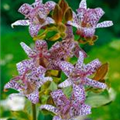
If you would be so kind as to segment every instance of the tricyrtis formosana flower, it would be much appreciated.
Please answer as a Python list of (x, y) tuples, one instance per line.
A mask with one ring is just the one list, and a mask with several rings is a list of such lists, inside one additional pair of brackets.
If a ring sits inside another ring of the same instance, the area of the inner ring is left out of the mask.
[(69, 23), (69, 24), (77, 28), (77, 33), (82, 37), (87, 38), (85, 39), (89, 38), (93, 38), (93, 39), (95, 38), (94, 33), (95, 35), (95, 29), (98, 28), (109, 27), (113, 25), (112, 21), (106, 21), (99, 23), (98, 24), (99, 19), (103, 16), (104, 12), (101, 8), (89, 9), (88, 7), (87, 9), (86, 0), (82, 0), (79, 5), (79, 8), (77, 10), (77, 15), (74, 11), (73, 14), (73, 19), (72, 23), (70, 20)]
[[(76, 87), (76, 85), (74, 85), (74, 87), (71, 98), (69, 99), (64, 95), (63, 91), (59, 89), (51, 93), (51, 95), (54, 101), (56, 107), (55, 107), (51, 105), (42, 105), (41, 104), (40, 109), (45, 109), (54, 113), (57, 116), (54, 116), (53, 120), (70, 120), (71, 118), (75, 118), (77, 116), (82, 115), (86, 115), (91, 113), (91, 107), (83, 102), (82, 103), (80, 97), (84, 98), (84, 91), (82, 94), (81, 90)], [(77, 100), (75, 104), (75, 102), (76, 98), (78, 101)]]
[(25, 26), (29, 26), (29, 31), (32, 37), (36, 36), (41, 28), (42, 27), (48, 24), (53, 23), (54, 23), (53, 19), (49, 17), (47, 17), (47, 16), (52, 9), (54, 9), (55, 3), (53, 1), (49, 1), (44, 4), (43, 5), (42, 0), (36, 0), (34, 4), (30, 5), (26, 3), (21, 6), (18, 11), (24, 15), (27, 20), (19, 20), (13, 23), (12, 26), (19, 25)]
[(66, 87), (72, 85), (72, 83), (85, 85), (98, 88), (103, 88), (104, 90), (107, 86), (103, 83), (101, 83), (97, 81), (91, 79), (88, 77), (97, 71), (95, 70), (99, 67), (100, 67), (101, 64), (99, 60), (97, 59), (91, 62), (86, 65), (85, 65), (83, 61), (84, 59), (84, 54), (81, 52), (79, 52), (79, 56), (78, 61), (74, 67), (71, 63), (65, 61), (61, 61), (59, 64), (59, 65), (61, 69), (66, 75), (68, 78), (68, 79), (64, 81), (64, 82), (59, 85), (59, 87)]
[[(37, 67), (35, 66), (32, 60), (25, 60), (17, 64), (17, 68), (19, 75), (15, 77), (9, 82), (5, 85), (4, 89), (8, 89), (11, 88), (16, 90), (20, 93), (15, 94), (18, 95), (26, 96), (32, 103), (36, 103), (39, 102), (39, 89), (44, 83), (48, 81), (52, 81), (52, 78), (50, 77), (45, 77), (46, 68), (45, 70), (45, 68), (41, 66)], [(14, 93), (13, 95), (15, 95)]]

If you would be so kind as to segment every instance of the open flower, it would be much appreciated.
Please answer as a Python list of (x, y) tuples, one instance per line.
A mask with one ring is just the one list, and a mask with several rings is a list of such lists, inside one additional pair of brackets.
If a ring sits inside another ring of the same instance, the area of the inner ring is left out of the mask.
[[(90, 106), (85, 104), (86, 103), (80, 103), (81, 100), (80, 100), (81, 99), (79, 98), (84, 96), (84, 93), (79, 93), (82, 92), (78, 90), (80, 90), (78, 86), (77, 88), (75, 84), (74, 87), (72, 94), (73, 93), (70, 99), (67, 98), (64, 94), (62, 90), (60, 89), (57, 90), (52, 92), (51, 95), (53, 99), (56, 106), (57, 107), (55, 107), (51, 105), (42, 105), (41, 104), (40, 109), (45, 109), (54, 113), (55, 115), (53, 119), (54, 120), (71, 120), (69, 119), (74, 118), (81, 115), (86, 115), (91, 113), (91, 108)], [(77, 99), (79, 99), (80, 101), (77, 101), (76, 104), (74, 100)]]
[(46, 69), (45, 68), (41, 66), (37, 67), (35, 67), (31, 60), (25, 60), (17, 64), (17, 68), (19, 75), (10, 80), (11, 81), (7, 83), (4, 87), (4, 89), (8, 89), (11, 88), (16, 90), (20, 93), (12, 94), (9, 96), (12, 97), (14, 95), (26, 96), (32, 103), (36, 103), (39, 102), (39, 89), (44, 83), (48, 81), (52, 81), (52, 78), (50, 77), (46, 77), (44, 76), (46, 71)]
[(68, 79), (63, 82), (60, 85), (59, 83), (59, 87), (65, 87), (70, 86), (74, 83), (76, 84), (80, 84), (90, 86), (92, 87), (105, 89), (107, 87), (106, 84), (96, 81), (88, 77), (90, 76), (94, 73), (95, 73), (97, 68), (101, 66), (101, 64), (99, 60), (98, 59), (94, 60), (91, 62), (85, 65), (83, 62), (84, 60), (84, 54), (81, 52), (79, 52), (79, 56), (78, 61), (74, 67), (72, 64), (71, 64), (65, 61), (63, 61), (59, 62), (59, 66), (64, 73), (65, 73), (68, 78)]
[(99, 23), (98, 24), (99, 19), (103, 16), (104, 12), (101, 8), (89, 9), (88, 7), (87, 9), (86, 0), (82, 0), (79, 5), (79, 8), (77, 10), (77, 14), (75, 13), (73, 13), (73, 19), (72, 23), (70, 20), (68, 23), (73, 26), (77, 28), (78, 31), (77, 32), (81, 35), (79, 36), (86, 37), (93, 37), (95, 32), (96, 27), (97, 28), (108, 27), (113, 25), (112, 21), (106, 21)]
[[(43, 40), (38, 40), (35, 42), (35, 46), (33, 50), (28, 46), (25, 43), (21, 42), (21, 45), (24, 50), (28, 56), (29, 58), (33, 59), (34, 64), (37, 66), (41, 65), (42, 66), (46, 68), (47, 70), (56, 69), (60, 69), (58, 63), (58, 62), (62, 60), (66, 60), (69, 56), (70, 58), (74, 55), (78, 56), (78, 50), (81, 50), (83, 53), (83, 51), (79, 46), (77, 43), (78, 42), (75, 42), (73, 38), (67, 38), (63, 40), (60, 42), (56, 42), (48, 51), (47, 42)], [(84, 54), (86, 57), (85, 51)]]
[(47, 17), (47, 16), (52, 9), (54, 9), (55, 3), (51, 1), (49, 1), (44, 4), (43, 5), (42, 0), (36, 0), (34, 4), (30, 5), (26, 3), (21, 6), (18, 11), (24, 15), (27, 20), (19, 20), (13, 23), (12, 26), (12, 27), (16, 25), (29, 26), (29, 31), (32, 37), (36, 36), (41, 28), (42, 27), (48, 24), (53, 23), (54, 23), (53, 19), (49, 17)]

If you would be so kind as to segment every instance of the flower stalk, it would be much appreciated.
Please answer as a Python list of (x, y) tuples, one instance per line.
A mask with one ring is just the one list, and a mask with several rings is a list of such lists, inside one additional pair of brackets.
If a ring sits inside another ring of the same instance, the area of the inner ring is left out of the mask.
[(31, 120), (37, 120), (36, 111), (36, 105), (32, 103), (32, 108), (33, 118), (32, 116), (33, 119)]

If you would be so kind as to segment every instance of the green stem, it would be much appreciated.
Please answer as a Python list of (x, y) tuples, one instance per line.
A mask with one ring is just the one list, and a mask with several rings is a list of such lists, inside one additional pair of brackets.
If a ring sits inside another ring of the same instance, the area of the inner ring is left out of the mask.
[(33, 116), (33, 120), (37, 120), (36, 117), (36, 105), (32, 103), (32, 108)]

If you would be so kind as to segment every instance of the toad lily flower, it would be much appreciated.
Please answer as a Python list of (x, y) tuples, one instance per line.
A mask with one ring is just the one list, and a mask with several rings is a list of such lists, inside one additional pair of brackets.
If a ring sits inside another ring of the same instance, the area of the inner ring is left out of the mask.
[[(50, 77), (44, 77), (46, 70), (46, 69), (41, 66), (37, 67), (38, 68), (33, 67), (33, 63), (32, 65), (31, 60), (29, 61), (30, 60), (27, 60), (23, 61), (17, 64), (17, 68), (19, 75), (15, 77), (9, 82), (5, 85), (4, 89), (11, 89), (9, 88), (17, 90), (20, 93), (12, 94), (10, 96), (12, 99), (12, 96), (16, 95), (25, 96), (33, 103), (35, 103), (39, 102), (39, 89), (44, 83), (48, 81), (52, 81), (52, 78)], [(32, 68), (30, 72), (30, 70), (31, 66)]]
[(98, 28), (109, 27), (113, 25), (112, 21), (106, 21), (99, 23), (98, 24), (99, 19), (103, 16), (104, 12), (101, 8), (89, 9), (88, 7), (87, 9), (86, 0), (82, 0), (79, 5), (79, 8), (77, 10), (77, 14), (75, 13), (73, 13), (73, 19), (72, 23), (70, 20), (69, 23), (69, 24), (77, 28), (78, 30), (77, 32), (79, 33), (81, 37), (93, 37), (95, 32), (95, 29)]
[(68, 79), (63, 82), (60, 85), (59, 83), (59, 87), (65, 87), (70, 86), (74, 83), (76, 84), (80, 84), (90, 86), (92, 87), (105, 89), (107, 87), (106, 84), (102, 83), (101, 83), (90, 78), (88, 77), (97, 71), (95, 70), (102, 65), (101, 64), (99, 60), (98, 59), (94, 60), (91, 62), (85, 65), (83, 62), (84, 58), (84, 54), (81, 52), (79, 52), (79, 56), (77, 64), (76, 63), (75, 67), (71, 64), (65, 61), (63, 61), (59, 62), (59, 66), (64, 73), (65, 73), (68, 78)]
[(29, 26), (29, 31), (32, 37), (36, 36), (41, 28), (42, 27), (48, 24), (54, 23), (53, 19), (49, 17), (47, 17), (47, 16), (52, 9), (54, 9), (55, 3), (51, 1), (49, 1), (44, 4), (43, 5), (42, 0), (36, 0), (34, 4), (30, 5), (26, 3), (21, 6), (18, 11), (24, 15), (26, 16), (24, 17), (29, 19), (25, 20), (19, 20), (15, 22), (11, 25), (12, 27), (17, 25), (28, 26)]
[[(52, 92), (51, 95), (53, 99), (56, 106), (57, 107), (55, 107), (51, 105), (42, 105), (41, 104), (40, 109), (45, 109), (49, 111), (54, 113), (57, 116), (54, 116), (53, 120), (71, 120), (71, 119), (81, 115), (86, 115), (91, 113), (91, 108), (90, 106), (83, 103), (79, 104), (80, 103), (76, 103), (75, 105), (74, 100), (69, 99), (66, 97), (61, 89), (59, 89), (57, 90)], [(80, 92), (79, 89), (76, 88), (76, 86), (75, 84), (73, 91), (74, 96), (72, 96), (72, 99), (76, 99), (76, 96), (78, 100), (79, 98), (77, 97), (81, 97), (79, 93)], [(78, 96), (74, 94), (76, 94), (76, 91), (78, 95), (79, 94)]]
[[(73, 39), (67, 38), (65, 39), (61, 42), (56, 42), (48, 51), (47, 42), (43, 40), (37, 40), (35, 43), (35, 48), (32, 50), (29, 46), (28, 47), (25, 43), (21, 42), (21, 45), (24, 50), (28, 56), (29, 58), (33, 59), (34, 64), (37, 66), (39, 66), (40, 65), (44, 67), (48, 70), (55, 69), (60, 69), (58, 63), (61, 60), (67, 59), (68, 57), (72, 57), (75, 52), (76, 57), (78, 53), (77, 50), (81, 50), (82, 52), (82, 49), (78, 46), (76, 42), (73, 41)], [(76, 48), (75, 50), (74, 52), (74, 48)]]
[(38, 40), (35, 42), (35, 46), (33, 50), (28, 46), (24, 43), (22, 42), (21, 41), (21, 45), (24, 51), (25, 51), (29, 58), (33, 59), (35, 65), (38, 66), (40, 65), (46, 68), (47, 70), (50, 63), (49, 60), (50, 62), (50, 52), (49, 54), (48, 49), (47, 42), (43, 40)]

